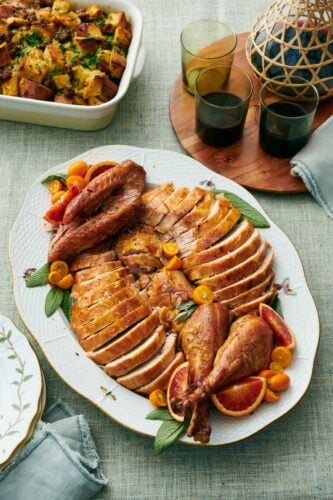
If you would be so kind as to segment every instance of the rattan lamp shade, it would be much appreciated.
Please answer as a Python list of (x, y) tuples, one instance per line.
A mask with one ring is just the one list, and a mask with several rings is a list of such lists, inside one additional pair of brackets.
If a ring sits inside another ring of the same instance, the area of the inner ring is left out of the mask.
[(285, 76), (287, 84), (291, 76), (296, 76), (304, 78), (316, 85), (321, 99), (327, 98), (333, 95), (333, 0), (278, 0), (266, 12), (259, 16), (249, 37), (247, 45), (247, 58), (254, 71), (261, 81), (266, 81), (278, 76)]

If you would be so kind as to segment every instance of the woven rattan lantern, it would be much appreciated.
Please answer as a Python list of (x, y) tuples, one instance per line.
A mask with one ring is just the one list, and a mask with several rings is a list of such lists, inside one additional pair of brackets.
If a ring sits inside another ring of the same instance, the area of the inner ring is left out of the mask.
[(333, 95), (333, 0), (278, 0), (264, 13), (258, 18), (248, 40), (247, 49), (247, 58), (254, 71), (261, 81), (266, 81), (278, 76), (284, 76), (288, 85), (288, 78), (293, 75), (307, 79), (316, 85), (321, 99), (327, 98)]

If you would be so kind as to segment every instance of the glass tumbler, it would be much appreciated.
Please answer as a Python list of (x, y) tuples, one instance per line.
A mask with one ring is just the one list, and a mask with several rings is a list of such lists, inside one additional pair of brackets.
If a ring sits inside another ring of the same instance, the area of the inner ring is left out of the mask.
[(249, 104), (253, 89), (253, 85), (250, 77), (241, 69), (235, 66), (231, 66), (219, 65), (214, 67), (202, 70), (195, 81), (196, 111), (196, 131), (203, 142), (215, 147), (226, 146), (235, 142), (241, 138)]
[(273, 156), (280, 157), (291, 157), (299, 151), (306, 143), (309, 137), (311, 127), (319, 101), (319, 96), (316, 87), (306, 80), (300, 77), (290, 75), (287, 79), (280, 76), (266, 82), (261, 89), (260, 94), (260, 120), (259, 141), (262, 149)]
[(202, 69), (220, 64), (232, 65), (234, 54), (237, 43), (237, 37), (233, 30), (226, 24), (217, 20), (205, 19), (193, 22), (184, 28), (180, 36), (181, 46), (182, 79), (185, 89), (192, 94), (194, 94), (194, 83), (197, 76)]

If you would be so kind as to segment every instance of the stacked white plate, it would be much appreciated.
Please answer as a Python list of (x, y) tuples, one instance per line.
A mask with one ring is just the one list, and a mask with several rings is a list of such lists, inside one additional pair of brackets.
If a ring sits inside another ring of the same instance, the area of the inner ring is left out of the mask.
[(18, 453), (31, 438), (35, 429), (36, 425), (42, 414), (45, 406), (45, 398), (46, 394), (44, 377), (36, 354), (24, 334), (20, 332), (10, 320), (4, 316), (0, 315), (0, 471), (15, 459)]

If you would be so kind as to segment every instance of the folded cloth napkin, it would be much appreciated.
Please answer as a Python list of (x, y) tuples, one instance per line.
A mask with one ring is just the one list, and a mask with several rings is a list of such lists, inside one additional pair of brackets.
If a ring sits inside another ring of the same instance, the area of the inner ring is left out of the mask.
[(92, 498), (107, 482), (100, 468), (100, 461), (87, 423), (83, 415), (75, 415), (60, 400), (43, 415), (44, 422), (39, 423), (32, 439), (15, 460), (0, 476), (0, 500), (82, 500)]
[(309, 191), (320, 205), (323, 207), (328, 215), (333, 218), (333, 115), (313, 132), (308, 142), (291, 160), (292, 169), (291, 170), (291, 175), (301, 177)]

